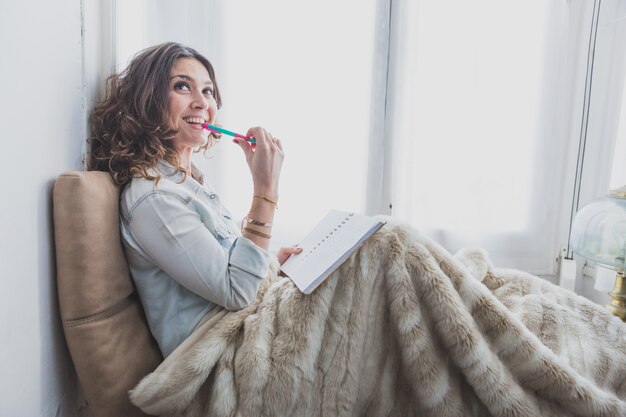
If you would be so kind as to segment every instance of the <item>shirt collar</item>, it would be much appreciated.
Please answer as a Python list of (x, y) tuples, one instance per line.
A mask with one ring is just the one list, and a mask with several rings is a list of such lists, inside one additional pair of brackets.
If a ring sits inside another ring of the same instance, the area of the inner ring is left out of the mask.
[[(176, 168), (175, 166), (170, 163), (162, 159), (158, 161), (156, 168), (158, 172), (172, 180), (177, 182), (182, 181), (184, 177), (184, 173)], [(204, 177), (200, 170), (197, 168), (193, 162), (191, 162), (191, 169), (193, 176), (187, 175), (186, 181), (190, 178), (195, 180), (197, 177), (197, 182), (203, 185), (204, 181)]]

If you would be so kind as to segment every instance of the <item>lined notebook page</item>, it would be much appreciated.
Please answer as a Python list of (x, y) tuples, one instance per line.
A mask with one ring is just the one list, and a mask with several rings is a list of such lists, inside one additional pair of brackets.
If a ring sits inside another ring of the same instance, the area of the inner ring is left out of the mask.
[(281, 266), (281, 270), (290, 277), (302, 292), (309, 293), (315, 289), (323, 280), (346, 260), (368, 238), (384, 224), (375, 218), (353, 213), (331, 210), (299, 244), (303, 251), (297, 255), (293, 255)]

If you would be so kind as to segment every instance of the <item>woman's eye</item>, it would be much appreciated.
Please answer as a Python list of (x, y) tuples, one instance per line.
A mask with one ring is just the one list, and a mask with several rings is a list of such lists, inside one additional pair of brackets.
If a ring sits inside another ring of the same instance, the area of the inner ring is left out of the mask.
[(174, 89), (179, 90), (185, 90), (189, 91), (189, 87), (187, 83), (183, 82), (179, 82), (174, 85)]
[(204, 94), (208, 95), (213, 96), (213, 91), (209, 88), (208, 88), (203, 91), (204, 93)]

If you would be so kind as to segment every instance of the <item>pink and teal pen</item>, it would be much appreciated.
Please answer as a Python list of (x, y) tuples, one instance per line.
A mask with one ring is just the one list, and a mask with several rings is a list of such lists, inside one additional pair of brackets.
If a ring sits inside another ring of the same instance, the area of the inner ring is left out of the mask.
[(244, 139), (250, 142), (251, 143), (256, 143), (256, 141), (253, 137), (249, 137), (230, 131), (214, 125), (210, 124), (202, 124), (203, 128), (210, 131), (217, 133), (225, 134), (234, 137)]

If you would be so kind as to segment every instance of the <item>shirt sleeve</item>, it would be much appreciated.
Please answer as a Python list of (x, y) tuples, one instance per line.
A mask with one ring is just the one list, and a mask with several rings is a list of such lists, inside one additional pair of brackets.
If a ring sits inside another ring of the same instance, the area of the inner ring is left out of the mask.
[(270, 258), (269, 253), (242, 236), (237, 237), (230, 248), (223, 247), (203, 222), (199, 214), (188, 202), (177, 196), (164, 193), (154, 193), (143, 199), (134, 209), (129, 225), (129, 230), (138, 245), (154, 264), (183, 286), (207, 300), (231, 310), (244, 308), (254, 300), (261, 280), (267, 275)]

